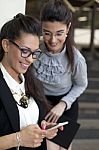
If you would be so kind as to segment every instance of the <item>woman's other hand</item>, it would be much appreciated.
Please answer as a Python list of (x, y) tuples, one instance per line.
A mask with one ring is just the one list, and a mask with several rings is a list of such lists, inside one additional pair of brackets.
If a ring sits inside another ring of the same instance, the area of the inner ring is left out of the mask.
[(24, 147), (34, 147), (32, 148), (39, 147), (40, 146), (42, 141), (43, 141), (43, 139), (46, 135), (46, 131), (42, 130), (41, 129), (37, 124), (35, 125), (30, 125), (20, 131), (20, 145)]
[(56, 124), (57, 123), (49, 123), (44, 120), (41, 122), (41, 128), (44, 130), (46, 130), (46, 137), (47, 139), (51, 139), (55, 137), (57, 135), (58, 129), (58, 128), (50, 130), (47, 130), (48, 125), (49, 126), (52, 126)]
[(64, 101), (60, 101), (58, 104), (53, 107), (47, 115), (46, 114), (45, 120), (47, 120), (47, 122), (52, 122), (53, 123), (57, 122), (59, 118), (60, 118), (64, 111), (67, 105), (66, 104)]

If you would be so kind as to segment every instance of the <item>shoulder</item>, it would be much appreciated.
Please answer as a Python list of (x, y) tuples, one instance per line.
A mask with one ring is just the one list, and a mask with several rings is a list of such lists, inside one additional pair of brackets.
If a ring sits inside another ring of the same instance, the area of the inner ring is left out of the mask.
[(80, 62), (86, 62), (86, 61), (84, 57), (81, 53), (77, 48), (74, 48), (74, 61), (75, 63)]
[(40, 49), (44, 52), (46, 48), (45, 45), (44, 41), (42, 40), (40, 43)]

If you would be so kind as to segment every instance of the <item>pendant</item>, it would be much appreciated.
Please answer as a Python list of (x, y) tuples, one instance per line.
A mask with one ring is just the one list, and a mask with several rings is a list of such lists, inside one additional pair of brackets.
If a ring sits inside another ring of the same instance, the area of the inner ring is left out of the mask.
[(24, 108), (27, 108), (29, 103), (29, 97), (28, 97), (25, 95), (23, 95), (20, 100), (20, 106)]

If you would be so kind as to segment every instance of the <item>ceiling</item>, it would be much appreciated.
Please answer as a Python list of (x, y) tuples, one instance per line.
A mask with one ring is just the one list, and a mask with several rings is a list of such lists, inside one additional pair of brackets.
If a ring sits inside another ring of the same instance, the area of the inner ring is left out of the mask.
[[(76, 7), (89, 6), (87, 7), (93, 6), (94, 2), (98, 3), (97, 4), (98, 7), (99, 5), (99, 0), (69, 0), (68, 1), (72, 6)], [(66, 0), (66, 1), (67, 1), (67, 0)]]
[[(97, 2), (97, 4), (96, 2), (98, 9), (99, 7), (99, 0), (63, 0), (67, 3), (68, 3), (69, 6), (73, 13), (74, 12), (75, 14), (75, 11), (80, 9), (80, 11), (83, 6), (83, 8), (86, 7), (92, 8), (94, 4), (94, 2), (98, 1)], [(44, 3), (45, 2), (49, 0), (25, 0), (27, 1), (26, 6), (26, 13), (29, 14), (35, 14), (36, 17), (38, 17), (38, 15), (40, 12), (40, 10), (42, 6)]]

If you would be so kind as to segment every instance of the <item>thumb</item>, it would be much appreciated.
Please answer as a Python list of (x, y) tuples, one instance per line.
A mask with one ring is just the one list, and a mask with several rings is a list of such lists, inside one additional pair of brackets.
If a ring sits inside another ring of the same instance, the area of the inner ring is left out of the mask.
[(41, 123), (41, 127), (44, 131), (46, 129), (47, 123), (44, 119)]

